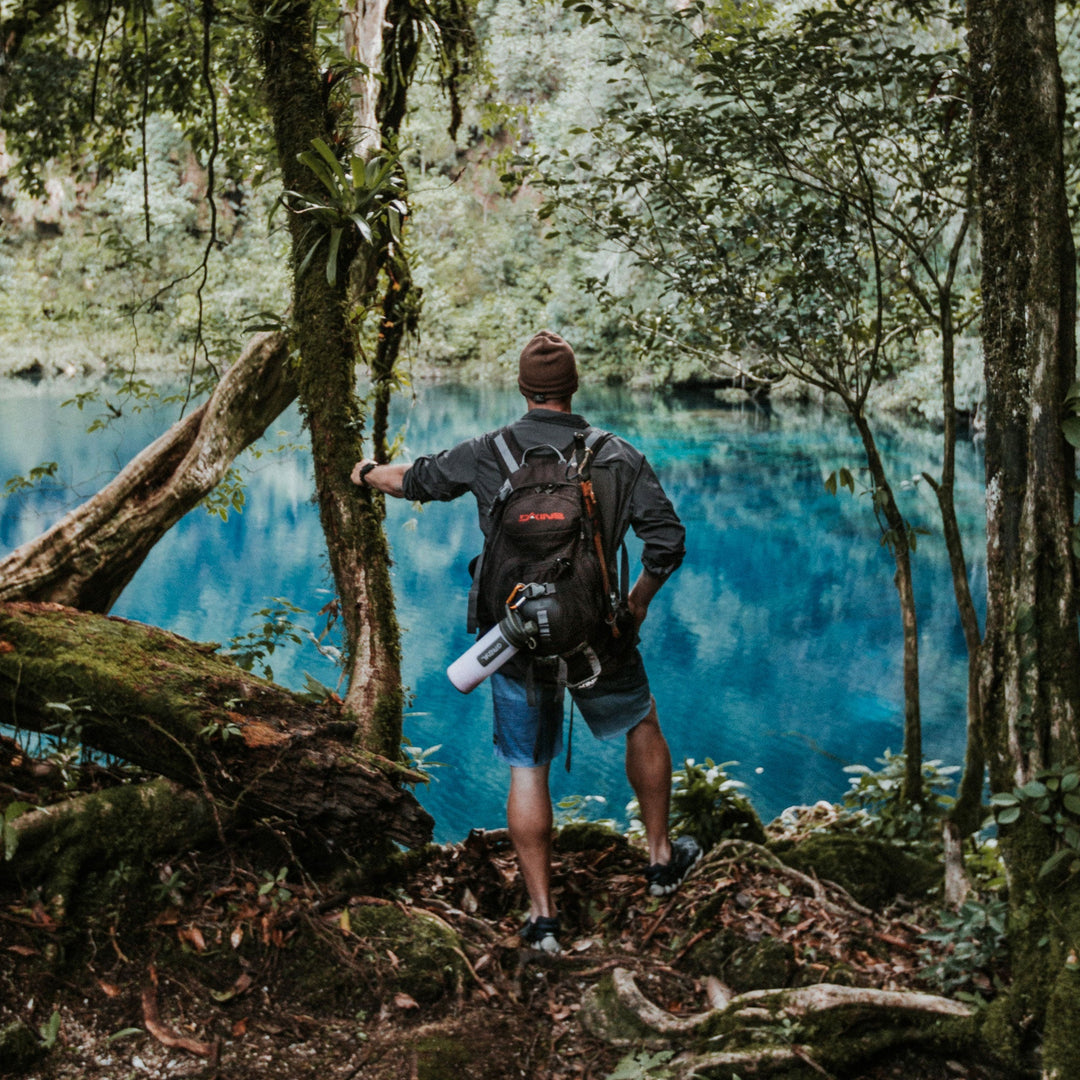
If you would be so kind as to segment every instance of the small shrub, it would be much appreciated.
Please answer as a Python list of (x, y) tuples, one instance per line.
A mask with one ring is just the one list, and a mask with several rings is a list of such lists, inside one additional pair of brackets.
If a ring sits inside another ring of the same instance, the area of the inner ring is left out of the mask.
[(861, 829), (878, 838), (909, 843), (938, 843), (942, 819), (955, 800), (944, 792), (953, 782), (951, 777), (960, 770), (960, 766), (944, 766), (937, 760), (924, 762), (922, 766), (922, 791), (916, 803), (902, 797), (906, 756), (885, 750), (885, 757), (875, 759), (883, 767), (877, 772), (864, 765), (847, 766), (844, 771), (852, 774), (851, 787), (844, 797), (844, 806)]

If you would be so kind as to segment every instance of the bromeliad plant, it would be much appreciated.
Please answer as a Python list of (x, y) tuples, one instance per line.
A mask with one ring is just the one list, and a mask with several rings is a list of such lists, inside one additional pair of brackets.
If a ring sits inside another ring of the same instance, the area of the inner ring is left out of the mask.
[(409, 211), (404, 199), (405, 183), (398, 154), (384, 151), (366, 160), (353, 154), (347, 169), (323, 139), (312, 139), (312, 149), (298, 155), (299, 161), (310, 169), (324, 189), (321, 195), (306, 194), (291, 190), (284, 191), (279, 202), (290, 212), (308, 218), (307, 247), (298, 272), (303, 276), (319, 250), (326, 250), (325, 278), (332, 287), (337, 284), (339, 260), (343, 241), (354, 232), (364, 244), (379, 246), (402, 245), (402, 224)]

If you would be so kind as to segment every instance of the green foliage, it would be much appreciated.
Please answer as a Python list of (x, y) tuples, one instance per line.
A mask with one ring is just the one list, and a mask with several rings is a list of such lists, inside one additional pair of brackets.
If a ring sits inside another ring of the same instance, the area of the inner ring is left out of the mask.
[(997, 974), (1007, 955), (1007, 931), (1008, 903), (1005, 899), (993, 898), (985, 902), (977, 899), (967, 899), (956, 912), (945, 910), (939, 916), (939, 928), (922, 934), (925, 940), (947, 945), (946, 951), (932, 954), (928, 951), (923, 954), (928, 965), (922, 971), (923, 976), (944, 992), (962, 998), (972, 999), (972, 989), (976, 989), (975, 1000), (982, 1000), (981, 991), (1000, 986)]
[(411, 768), (424, 774), (425, 783), (430, 780), (430, 770), (446, 766), (446, 763), (432, 760), (432, 756), (442, 748), (442, 744), (437, 744), (427, 748), (423, 748), (403, 743), (402, 749)]
[[(885, 520), (886, 507), (890, 497), (890, 493), (874, 484), (871, 478), (871, 486), (860, 494), (869, 494), (875, 517), (879, 524), (881, 535), (880, 543), (894, 554), (900, 534), (904, 536), (908, 550), (914, 553), (917, 549), (918, 535), (931, 535), (926, 528), (915, 526), (905, 518), (902, 529), (890, 528)], [(840, 487), (846, 488), (855, 495), (855, 480), (851, 471), (844, 467), (831, 473), (824, 481), (825, 490), (830, 494), (836, 496)], [(916, 486), (914, 481), (906, 486)]]
[(325, 274), (329, 285), (336, 285), (342, 241), (354, 234), (363, 244), (380, 248), (402, 244), (402, 225), (408, 211), (404, 198), (405, 184), (397, 154), (379, 153), (366, 160), (355, 155), (351, 156), (348, 171), (322, 139), (314, 139), (311, 150), (299, 154), (299, 160), (313, 172), (324, 190), (320, 196), (290, 191), (283, 192), (280, 203), (291, 212), (309, 219), (305, 252), (298, 272), (303, 274), (322, 245), (326, 242)]
[(601, 824), (613, 829), (616, 825), (613, 818), (597, 816), (606, 808), (607, 801), (605, 797), (600, 795), (591, 795), (571, 794), (560, 799), (555, 807), (555, 826), (559, 829), (571, 824), (582, 823), (590, 823)]
[(3, 496), (7, 497), (38, 486), (43, 480), (55, 478), (58, 467), (58, 462), (46, 462), (31, 469), (27, 478), (20, 475), (9, 478), (4, 485)]
[(283, 866), (275, 875), (269, 871), (263, 871), (263, 881), (258, 890), (258, 896), (267, 898), (272, 911), (277, 911), (279, 907), (289, 902), (293, 897), (293, 893), (287, 884), (288, 868)]
[(674, 1051), (664, 1050), (654, 1052), (643, 1050), (628, 1054), (620, 1060), (613, 1071), (607, 1075), (606, 1080), (666, 1080), (676, 1074), (666, 1065), (674, 1055)]
[[(730, 777), (726, 770), (739, 763), (733, 761), (717, 764), (707, 757), (702, 764), (686, 758), (683, 768), (673, 770), (670, 819), (672, 835), (693, 835), (706, 852), (723, 838), (740, 838), (762, 843), (764, 835), (759, 819), (748, 798), (743, 793), (745, 784)], [(640, 819), (640, 808), (635, 798), (628, 804), (627, 813), (633, 819)]]
[[(230, 468), (214, 490), (199, 503), (209, 514), (218, 516), (223, 521), (227, 521), (229, 512), (242, 513), (246, 500), (246, 489), (242, 474), (235, 468)], [(249, 666), (246, 670), (252, 670)]]
[(997, 792), (991, 798), (992, 818), (986, 823), (1006, 828), (1017, 823), (1025, 816), (1029, 816), (1051, 830), (1055, 837), (1057, 849), (1040, 867), (1038, 878), (1060, 877), (1063, 871), (1069, 881), (1074, 881), (1080, 873), (1080, 765), (1073, 764), (1041, 770), (1033, 779), (1009, 792)]
[(305, 614), (305, 610), (283, 598), (273, 597), (270, 605), (253, 613), (252, 617), (259, 621), (259, 625), (246, 633), (234, 636), (224, 651), (243, 671), (254, 671), (258, 665), (260, 675), (272, 682), (273, 672), (268, 659), (275, 651), (287, 643), (300, 644), (305, 641), (291, 616)]
[(875, 760), (883, 767), (876, 771), (863, 764), (847, 766), (844, 771), (851, 774), (850, 787), (842, 801), (860, 830), (879, 838), (906, 843), (940, 843), (941, 820), (955, 800), (944, 792), (953, 784), (952, 777), (961, 770), (959, 766), (944, 766), (937, 760), (923, 762), (921, 771), (922, 789), (917, 800), (906, 799), (904, 789), (906, 756), (886, 750), (884, 756)]
[(54, 1010), (47, 1022), (39, 1027), (39, 1033), (42, 1045), (47, 1050), (52, 1050), (56, 1044), (59, 1038), (61, 1027), (61, 1016), (58, 1010)]
[(600, 296), (630, 312), (650, 348), (678, 347), (713, 353), (717, 366), (748, 368), (757, 359), (859, 405), (878, 377), (896, 368), (904, 346), (923, 326), (938, 327), (942, 300), (959, 321), (970, 321), (973, 306), (958, 300), (955, 273), (966, 235), (968, 149), (960, 91), (965, 63), (958, 31), (963, 12), (861, 3), (774, 13), (764, 7), (724, 10), (703, 3), (651, 9), (650, 23), (682, 46), (682, 63), (662, 63), (630, 33), (623, 5), (610, 0), (571, 4), (586, 22), (603, 24), (612, 47), (609, 63), (621, 91), (563, 155), (535, 156), (532, 164), (550, 194), (543, 213), (555, 212), (592, 245), (621, 250), (660, 284), (660, 295), (649, 311), (605, 276), (592, 282)]

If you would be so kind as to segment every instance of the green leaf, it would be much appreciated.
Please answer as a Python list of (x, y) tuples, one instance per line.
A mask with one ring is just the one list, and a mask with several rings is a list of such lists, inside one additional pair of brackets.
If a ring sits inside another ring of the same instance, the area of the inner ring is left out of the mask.
[(1074, 447), (1080, 447), (1080, 417), (1073, 416), (1065, 419), (1062, 423), (1062, 430), (1067, 441)]
[(1037, 780), (1031, 780), (1026, 783), (1019, 789), (1019, 793), (1023, 798), (1035, 800), (1044, 798), (1048, 793), (1045, 784)]
[(325, 233), (318, 236), (310, 248), (300, 266), (297, 273), (297, 277), (302, 277), (306, 271), (312, 260), (315, 253), (325, 238)]
[(326, 276), (328, 284), (332, 287), (336, 287), (337, 277), (338, 256), (343, 230), (340, 226), (331, 229), (328, 255), (326, 265)]
[(312, 145), (329, 167), (341, 188), (348, 186), (349, 179), (342, 165), (326, 142), (321, 138), (312, 139)]
[(1067, 859), (1071, 859), (1074, 855), (1074, 852), (1068, 849), (1063, 849), (1053, 854), (1044, 862), (1039, 871), (1038, 876), (1040, 879), (1049, 875)]
[(996, 820), (998, 824), (1003, 825), (1011, 824), (1018, 820), (1021, 815), (1021, 810), (1018, 805), (1013, 807), (1007, 807), (1001, 811), (996, 816)]
[(1063, 807), (1072, 814), (1080, 817), (1080, 795), (1071, 792), (1063, 795)]

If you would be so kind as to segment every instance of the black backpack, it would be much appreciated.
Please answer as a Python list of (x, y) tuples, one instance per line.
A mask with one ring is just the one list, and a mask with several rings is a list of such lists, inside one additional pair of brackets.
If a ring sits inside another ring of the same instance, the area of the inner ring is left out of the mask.
[(553, 669), (558, 680), (577, 688), (591, 685), (600, 673), (600, 659), (619, 597), (612, 594), (594, 535), (598, 525), (586, 502), (581, 480), (588, 478), (588, 463), (611, 434), (591, 428), (564, 449), (543, 445), (522, 449), (508, 428), (491, 435), (492, 447), (504, 481), (490, 511), (493, 527), (475, 570), (470, 602), (470, 630), (492, 626), (504, 618), (508, 604), (536, 625), (525, 659)]

